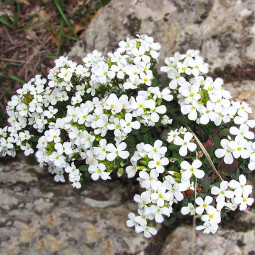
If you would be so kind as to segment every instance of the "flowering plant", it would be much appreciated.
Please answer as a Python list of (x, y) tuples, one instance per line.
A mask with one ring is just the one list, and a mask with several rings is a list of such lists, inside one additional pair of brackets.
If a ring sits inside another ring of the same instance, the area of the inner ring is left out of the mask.
[(223, 80), (204, 76), (208, 71), (208, 66), (196, 50), (188, 50), (186, 54), (177, 53), (173, 56), (165, 59), (166, 66), (161, 67), (161, 72), (167, 74), (168, 82), (162, 82), (156, 66), (160, 45), (147, 35), (138, 35), (136, 39), (128, 39), (120, 42), (117, 50), (106, 57), (96, 50), (86, 56), (79, 65), (65, 57), (61, 57), (55, 61), (55, 67), (49, 71), (48, 80), (37, 75), (17, 91), (17, 95), (12, 96), (7, 108), (9, 126), (0, 130), (0, 155), (15, 156), (18, 149), (23, 150), (26, 156), (35, 152), (36, 157), (41, 167), (47, 165), (56, 182), (63, 182), (68, 178), (74, 188), (80, 188), (84, 180), (90, 177), (94, 180), (111, 178), (111, 173), (126, 174), (128, 178), (137, 177), (143, 193), (134, 195), (134, 199), (138, 204), (138, 214), (130, 213), (127, 227), (135, 227), (136, 233), (143, 232), (146, 238), (157, 233), (155, 225), (164, 221), (164, 217), (169, 217), (179, 203), (183, 215), (193, 215), (201, 221), (196, 230), (202, 230), (206, 233), (215, 233), (221, 220), (222, 213), (238, 209), (245, 210), (252, 205), (254, 200), (251, 196), (252, 186), (247, 184), (245, 175), (255, 169), (255, 150), (254, 133), (249, 130), (255, 127), (255, 121), (247, 119), (252, 110), (247, 103), (233, 101), (229, 92), (222, 88)]

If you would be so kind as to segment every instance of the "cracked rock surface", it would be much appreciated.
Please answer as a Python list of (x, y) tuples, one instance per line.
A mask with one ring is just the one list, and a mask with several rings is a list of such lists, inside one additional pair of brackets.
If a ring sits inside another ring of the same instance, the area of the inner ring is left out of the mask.
[[(113, 51), (118, 46), (118, 42), (128, 37), (133, 37), (138, 33), (145, 33), (154, 37), (162, 46), (160, 51), (159, 66), (161, 66), (165, 58), (170, 56), (178, 51), (182, 53), (189, 49), (196, 49), (200, 50), (201, 54), (210, 65), (210, 72), (213, 73), (220, 70), (222, 74), (228, 66), (238, 67), (241, 72), (240, 77), (243, 78), (225, 85), (237, 100), (245, 100), (253, 107), (255, 107), (255, 90), (254, 86), (255, 74), (255, 0), (156, 0), (112, 0), (108, 5), (99, 10), (97, 14), (79, 40), (68, 54), (79, 62), (85, 54), (92, 52), (95, 48), (106, 55), (108, 51)], [(243, 67), (247, 65), (251, 66), (250, 70), (247, 74)], [(251, 117), (255, 118), (255, 112)]]
[[(163, 255), (173, 254), (178, 255), (190, 254), (192, 243), (192, 226), (173, 225), (169, 228), (160, 225), (157, 237), (149, 239), (137, 234), (131, 229), (127, 228), (125, 222), (130, 211), (136, 211), (136, 206), (130, 197), (133, 192), (131, 185), (117, 180), (98, 183), (91, 182), (85, 183), (84, 188), (80, 190), (76, 190), (71, 187), (70, 183), (62, 184), (54, 182), (52, 176), (44, 169), (19, 162), (14, 162), (8, 165), (0, 165), (0, 207), (1, 211), (0, 226), (0, 255), (7, 255), (82, 255), (121, 254), (152, 255), (156, 254)], [(218, 255), (243, 254), (252, 255), (255, 250), (255, 220), (254, 216), (239, 214), (234, 223), (229, 221), (229, 226), (220, 227), (216, 235), (206, 235), (200, 232), (196, 232), (195, 247), (197, 255), (208, 254)]]
[[(168, 228), (161, 227), (157, 236), (151, 239), (147, 239), (135, 233), (133, 229), (127, 228), (125, 223), (128, 213), (136, 210), (136, 206), (132, 199), (133, 187), (129, 184), (117, 180), (104, 182), (90, 182), (85, 184), (82, 190), (74, 190), (69, 183), (63, 184), (55, 183), (47, 170), (21, 162), (0, 165), (0, 255), (93, 255), (110, 254), (165, 255), (187, 255), (191, 253), (192, 243), (192, 227), (183, 225)], [(96, 49), (105, 53), (116, 48), (118, 42), (128, 36), (132, 37), (137, 33), (146, 33), (152, 36), (162, 44), (161, 55), (161, 60), (177, 51), (183, 52), (190, 48), (199, 49), (202, 55), (211, 65), (211, 72), (216, 68), (224, 69), (227, 64), (237, 66), (247, 62), (254, 63), (255, 59), (255, 0), (249, 0), (146, 0), (112, 0), (110, 4), (100, 10), (87, 29), (81, 39), (73, 48), (69, 55), (81, 58), (86, 54)], [(215, 235), (205, 235), (196, 231), (195, 251), (197, 255), (255, 255), (255, 219), (246, 214), (241, 214), (236, 217), (234, 222), (221, 226), (219, 232)], [(235, 81), (225, 85), (238, 100), (247, 100), (255, 111), (255, 88), (254, 80), (247, 79), (242, 81)]]
[(130, 211), (135, 210), (135, 206), (127, 197), (129, 188), (118, 181), (99, 183), (86, 183), (83, 190), (76, 190), (71, 187), (70, 183), (64, 184), (55, 183), (52, 178), (45, 169), (18, 162), (14, 162), (9, 165), (0, 165), (0, 205), (1, 209), (0, 228), (0, 255), (14, 254), (27, 255), (46, 254), (73, 255), (84, 254), (88, 255), (115, 254), (137, 254), (147, 248), (153, 240), (144, 238), (140, 235), (136, 235), (132, 229), (126, 228), (125, 222)]
[(103, 52), (104, 54), (115, 49), (119, 41), (123, 40), (127, 37), (134, 37), (136, 33), (145, 33), (151, 35), (162, 45), (160, 59), (170, 56), (177, 51), (184, 52), (188, 49), (199, 49), (203, 57), (211, 64), (212, 70), (215, 68), (222, 68), (227, 64), (238, 65), (247, 62), (255, 60), (255, 0), (156, 0), (112, 0), (107, 6), (100, 10), (87, 29), (80, 40), (71, 51), (70, 55), (75, 55), (80, 57), (96, 49)]

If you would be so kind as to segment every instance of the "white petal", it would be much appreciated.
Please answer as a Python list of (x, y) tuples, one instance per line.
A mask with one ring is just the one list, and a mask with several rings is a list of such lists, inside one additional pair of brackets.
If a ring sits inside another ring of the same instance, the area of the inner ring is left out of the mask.
[(203, 199), (200, 197), (198, 197), (198, 199), (197, 197), (195, 201), (197, 205), (202, 205), (203, 203)]
[(196, 212), (199, 216), (200, 215), (203, 213), (204, 209), (202, 206), (200, 206), (196, 208)]
[(186, 215), (190, 213), (190, 211), (189, 207), (182, 207), (181, 209), (181, 213), (184, 215)]
[(161, 105), (156, 108), (157, 113), (164, 114), (166, 112), (166, 108), (165, 105)]
[(242, 174), (242, 175), (239, 176), (239, 180), (240, 184), (245, 185), (247, 181), (246, 177)]
[(228, 187), (228, 182), (227, 181), (223, 181), (220, 183), (220, 187), (222, 190), (226, 190)]
[(123, 159), (127, 159), (129, 156), (129, 152), (127, 151), (120, 151), (119, 153), (119, 157), (121, 157)]
[(181, 148), (179, 150), (179, 154), (182, 156), (186, 156), (187, 154), (187, 147), (185, 146), (181, 146)]
[(205, 198), (205, 202), (206, 204), (210, 204), (213, 200), (214, 199), (210, 196), (206, 196)]
[(197, 146), (195, 143), (190, 143), (187, 145), (189, 150), (192, 152), (196, 150)]
[(190, 168), (191, 166), (188, 161), (182, 161), (182, 163), (180, 165), (181, 168), (186, 170)]
[(227, 153), (224, 158), (224, 162), (227, 164), (232, 164), (234, 160), (234, 159), (231, 153)]
[(214, 195), (218, 195), (220, 193), (220, 189), (218, 187), (214, 186), (211, 188), (211, 193)]
[(204, 177), (205, 174), (203, 170), (200, 170), (198, 169), (194, 171), (194, 175), (198, 178), (200, 179)]
[(193, 136), (194, 135), (190, 132), (186, 132), (184, 136), (184, 140), (187, 142), (191, 140)]
[(200, 168), (202, 166), (202, 162), (199, 160), (197, 159), (193, 161), (192, 166), (192, 167), (196, 168)]
[(106, 157), (108, 161), (113, 161), (116, 157), (117, 155), (114, 153), (109, 153), (109, 155), (108, 153)]

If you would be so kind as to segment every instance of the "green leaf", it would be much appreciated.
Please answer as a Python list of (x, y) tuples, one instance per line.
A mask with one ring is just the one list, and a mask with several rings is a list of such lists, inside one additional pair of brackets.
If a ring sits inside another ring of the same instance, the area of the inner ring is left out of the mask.
[(88, 171), (88, 165), (83, 165), (79, 167), (79, 170), (82, 171)]
[(170, 218), (164, 220), (163, 224), (168, 227), (176, 222), (176, 219), (175, 215), (172, 214), (170, 217)]
[(72, 26), (64, 14), (62, 9), (60, 1), (56, 0), (54, 0), (56, 6), (60, 14), (68, 27), (70, 31), (74, 34), (75, 34), (74, 30)]
[(13, 75), (8, 76), (13, 80), (20, 82), (21, 84), (25, 84), (27, 82), (25, 81), (24, 80)]
[(208, 175), (204, 175), (206, 176), (203, 178), (203, 189), (207, 194), (210, 188), (211, 180), (211, 179)]
[(145, 134), (143, 137), (143, 142), (147, 144), (151, 144), (151, 142), (152, 138), (150, 134)]
[(4, 19), (3, 19), (2, 15), (0, 18), (0, 22), (2, 23), (11, 29), (13, 29), (14, 31), (15, 27)]
[(224, 129), (219, 132), (220, 137), (221, 136), (228, 136), (229, 134), (229, 129), (227, 128)]
[(137, 145), (135, 137), (130, 135), (125, 141), (127, 145), (128, 151), (129, 149), (130, 154), (133, 154), (135, 152), (136, 148), (136, 143)]
[(217, 147), (221, 147), (220, 142), (221, 140), (219, 135), (218, 134), (214, 134), (212, 136), (212, 140), (213, 142)]

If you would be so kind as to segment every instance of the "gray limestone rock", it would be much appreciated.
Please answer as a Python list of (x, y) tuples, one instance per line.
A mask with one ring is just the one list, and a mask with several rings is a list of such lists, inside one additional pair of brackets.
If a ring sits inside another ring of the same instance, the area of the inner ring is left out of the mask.
[[(177, 51), (183, 52), (191, 48), (200, 50), (201, 54), (210, 65), (210, 71), (213, 72), (215, 68), (223, 70), (227, 66), (241, 66), (246, 63), (254, 64), (255, 58), (255, 1), (251, 0), (184, 0), (180, 1), (170, 0), (133, 0), (129, 1), (123, 0), (112, 0), (107, 6), (99, 10), (97, 14), (83, 34), (81, 38), (72, 49), (69, 55), (75, 58), (81, 58), (86, 54), (96, 49), (103, 52), (105, 55), (109, 51), (113, 51), (117, 46), (119, 41), (123, 40), (127, 37), (134, 37), (136, 33), (145, 33), (154, 37), (156, 41), (160, 42), (162, 46), (159, 60), (162, 65), (165, 57), (170, 56)], [(255, 110), (255, 96), (254, 81), (248, 80), (240, 82), (233, 82), (224, 86), (231, 91), (234, 99), (241, 100), (246, 100)], [(255, 113), (251, 116), (255, 118)]]
[(251, 0), (184, 0), (180, 1), (172, 0), (112, 0), (107, 6), (100, 10), (87, 29), (84, 33), (80, 41), (74, 46), (69, 55), (81, 57), (95, 49), (103, 52), (104, 54), (115, 49), (119, 41), (123, 40), (127, 37), (134, 37), (136, 33), (145, 33), (151, 35), (162, 45), (160, 58), (161, 62), (166, 56), (170, 56), (177, 51), (184, 52), (188, 49), (199, 49), (202, 55), (211, 65), (211, 71), (215, 68), (223, 68), (227, 64), (236, 65), (255, 60), (255, 1)]
[(152, 241), (144, 238), (142, 235), (137, 235), (134, 230), (126, 227), (126, 221), (128, 217), (128, 213), (136, 210), (135, 204), (130, 202), (130, 189), (119, 181), (103, 182), (103, 184), (91, 182), (86, 183), (84, 188), (80, 190), (73, 189), (69, 183), (65, 184), (55, 183), (47, 170), (34, 166), (30, 166), (24, 163), (14, 162), (8, 166), (0, 165), (0, 207), (1, 211), (0, 224), (0, 255), (14, 254), (48, 255), (51, 254), (85, 255), (118, 254), (136, 254), (142, 251), (148, 247)]
[(250, 255), (255, 253), (255, 229), (245, 232), (237, 232), (232, 230), (222, 229), (218, 231), (216, 235), (207, 235), (197, 231), (194, 239), (192, 227), (183, 226), (179, 227), (166, 238), (165, 244), (162, 249), (160, 255), (167, 255), (171, 254), (178, 255), (191, 254), (192, 249), (192, 245), (194, 245), (194, 250), (196, 255)]
[[(88, 255), (113, 254), (175, 254), (190, 254), (192, 242), (192, 227), (177, 227), (163, 243), (164, 235), (156, 239), (146, 239), (127, 228), (125, 222), (130, 211), (136, 210), (135, 204), (130, 201), (130, 188), (117, 181), (98, 183), (87, 183), (83, 190), (75, 190), (68, 184), (56, 184), (46, 170), (39, 167), (31, 167), (26, 164), (15, 162), (9, 165), (0, 165), (0, 205), (1, 209), (0, 226), (0, 254), (40, 255), (49, 254), (69, 255), (84, 254)], [(83, 35), (68, 55), (81, 58), (86, 54), (96, 49), (105, 53), (115, 49), (119, 41), (128, 37), (134, 37), (136, 33), (145, 33), (151, 35), (162, 45), (160, 58), (161, 64), (166, 56), (170, 56), (177, 51), (184, 52), (190, 48), (199, 49), (202, 55), (211, 65), (211, 72), (215, 68), (223, 69), (227, 64), (236, 66), (255, 61), (255, 0), (249, 0), (129, 0), (112, 0), (110, 4), (100, 10)], [(196, 233), (195, 251), (197, 255), (204, 254), (255, 254), (255, 244), (254, 229), (237, 231), (221, 228), (216, 235), (205, 235), (201, 233)], [(232, 93), (235, 98), (248, 101), (255, 110), (254, 81), (248, 80), (240, 82), (235, 82), (225, 85)], [(236, 224), (248, 226), (255, 219), (246, 216)], [(162, 248), (160, 253), (155, 247)]]

